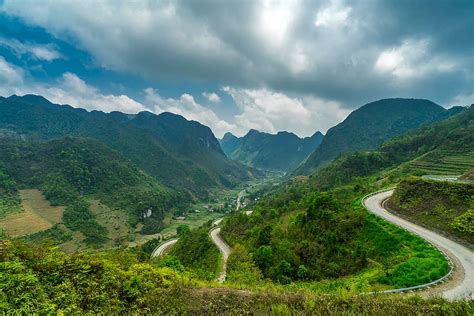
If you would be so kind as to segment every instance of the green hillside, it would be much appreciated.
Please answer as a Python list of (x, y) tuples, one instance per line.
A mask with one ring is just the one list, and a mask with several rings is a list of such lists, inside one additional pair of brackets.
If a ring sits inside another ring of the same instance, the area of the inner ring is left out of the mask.
[[(88, 112), (82, 109), (76, 109), (66, 105), (56, 105), (39, 96), (27, 95), (23, 97), (14, 96), (0, 100), (0, 133), (6, 135), (14, 134), (39, 139), (52, 139), (68, 136), (93, 138), (120, 152), (124, 156), (132, 161), (140, 168), (166, 185), (179, 190), (186, 190), (197, 196), (205, 196), (211, 188), (219, 186), (232, 186), (251, 177), (247, 169), (227, 159), (221, 151), (217, 140), (208, 128), (196, 122), (190, 122), (176, 115), (166, 114), (159, 116), (149, 113), (142, 113), (132, 117), (118, 112), (108, 114), (96, 111)], [(179, 150), (175, 146), (184, 147), (194, 144), (190, 149), (200, 148), (198, 157), (192, 149), (191, 153)], [(176, 126), (174, 121), (179, 121), (180, 125)], [(206, 140), (202, 144), (203, 134)], [(161, 130), (155, 129), (158, 124)]]
[(311, 181), (316, 187), (323, 188), (349, 183), (358, 177), (366, 177), (381, 172), (379, 178), (388, 178), (391, 182), (406, 175), (449, 174), (461, 175), (473, 167), (472, 154), (474, 150), (474, 107), (472, 106), (464, 111), (447, 119), (428, 125), (387, 141), (374, 151), (356, 153), (343, 155), (327, 166), (314, 173), (311, 177)]
[(472, 245), (474, 244), (474, 184), (459, 183), (453, 182), (424, 180), (417, 178), (409, 178), (399, 183), (395, 191), (393, 196), (389, 201), (388, 206), (395, 211), (411, 221), (434, 229), (446, 235), (460, 239)]
[(303, 160), (321, 144), (323, 136), (319, 131), (310, 137), (300, 138), (293, 133), (285, 132), (280, 132), (276, 134), (271, 134), (260, 132), (255, 130), (251, 130), (244, 136), (239, 138), (227, 133), (221, 141), (221, 145), (229, 158), (255, 168), (272, 171), (285, 172), (291, 171), (299, 165)]
[(451, 114), (459, 112), (459, 108), (449, 111), (430, 101), (419, 99), (385, 99), (367, 104), (354, 111), (342, 122), (334, 127), (329, 129), (322, 143), (314, 153), (298, 168), (294, 174), (308, 174), (335, 159), (341, 154), (360, 151), (372, 150), (376, 148), (385, 141), (408, 131), (429, 123), (445, 118)]
[[(0, 162), (3, 167), (3, 173), (8, 175), (2, 186), (3, 188), (2, 201), (10, 201), (12, 196), (18, 200), (17, 190), (23, 188), (36, 188), (41, 190), (52, 204), (66, 207), (63, 217), (64, 224), (73, 231), (79, 231), (89, 238), (89, 243), (102, 243), (107, 233), (97, 222), (88, 201), (92, 199), (98, 200), (111, 208), (125, 211), (128, 216), (127, 222), (132, 228), (139, 222), (143, 224), (142, 232), (147, 233), (155, 232), (163, 227), (162, 221), (165, 213), (172, 208), (190, 201), (190, 197), (168, 189), (159, 184), (157, 180), (145, 174), (119, 153), (94, 140), (69, 138), (53, 140), (47, 142), (27, 141), (20, 139), (0, 138)], [(152, 211), (151, 216), (145, 216), (147, 209)]]

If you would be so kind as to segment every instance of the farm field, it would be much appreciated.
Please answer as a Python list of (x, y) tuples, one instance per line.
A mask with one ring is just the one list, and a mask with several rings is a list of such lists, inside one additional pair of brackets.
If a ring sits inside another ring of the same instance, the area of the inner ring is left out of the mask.
[(55, 224), (61, 222), (64, 210), (64, 207), (54, 207), (46, 200), (44, 196), (39, 190), (32, 189), (30, 190), (20, 190), (21, 203), (23, 211), (18, 213), (8, 215), (0, 220), (0, 229), (3, 229), (6, 233), (12, 237), (17, 237), (31, 234), (51, 228)]
[(461, 175), (470, 169), (474, 168), (474, 152), (460, 153), (449, 152), (439, 158), (433, 157), (429, 155), (417, 160), (411, 162), (406, 166), (408, 170), (418, 175), (422, 175), (426, 174), (433, 175)]

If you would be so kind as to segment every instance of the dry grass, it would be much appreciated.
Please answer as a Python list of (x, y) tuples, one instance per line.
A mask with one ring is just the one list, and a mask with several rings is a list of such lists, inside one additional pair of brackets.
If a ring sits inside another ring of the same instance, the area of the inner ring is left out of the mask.
[(48, 202), (40, 191), (34, 189), (30, 190), (21, 190), (20, 195), (22, 202), (23, 211), (20, 213), (12, 214), (0, 220), (0, 228), (6, 231), (9, 236), (14, 237), (24, 236), (46, 230), (50, 228), (55, 224), (61, 222), (64, 211), (64, 207), (54, 207)]

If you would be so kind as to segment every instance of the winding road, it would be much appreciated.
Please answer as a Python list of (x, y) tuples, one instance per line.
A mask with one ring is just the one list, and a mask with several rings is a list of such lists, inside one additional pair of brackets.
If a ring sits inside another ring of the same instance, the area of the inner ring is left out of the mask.
[(226, 272), (227, 260), (232, 250), (230, 246), (224, 241), (220, 235), (221, 228), (220, 227), (216, 227), (210, 231), (211, 238), (222, 254), (222, 266), (220, 274), (217, 280), (217, 281), (221, 283), (225, 281), (226, 277)]
[(165, 251), (171, 246), (175, 244), (178, 240), (179, 239), (172, 239), (170, 240), (169, 240), (160, 245), (153, 251), (151, 256), (154, 257), (158, 257), (164, 254)]
[(366, 209), (378, 216), (419, 236), (441, 249), (450, 256), (453, 262), (457, 263), (456, 269), (461, 269), (464, 273), (459, 282), (449, 282), (449, 286), (443, 288), (441, 292), (442, 296), (450, 300), (464, 298), (469, 298), (473, 299), (474, 287), (474, 253), (469, 249), (458, 243), (429, 230), (405, 220), (387, 211), (384, 207), (384, 203), (393, 193), (393, 189), (375, 194), (366, 198), (363, 202)]

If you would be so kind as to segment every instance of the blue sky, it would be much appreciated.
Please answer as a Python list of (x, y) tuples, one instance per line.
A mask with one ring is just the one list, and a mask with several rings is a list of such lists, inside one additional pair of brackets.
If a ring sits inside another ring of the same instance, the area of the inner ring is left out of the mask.
[(210, 126), (219, 138), (227, 131), (242, 135), (252, 128), (274, 133), (280, 130), (288, 130), (302, 136), (309, 136), (318, 130), (325, 131), (342, 120), (354, 109), (368, 102), (390, 97), (412, 97), (429, 99), (446, 107), (474, 103), (474, 1), (297, 1), (211, 1), (62, 1), (0, 0), (0, 95), (38, 93), (55, 102), (93, 110), (135, 112), (146, 110), (156, 112), (171, 111)]

